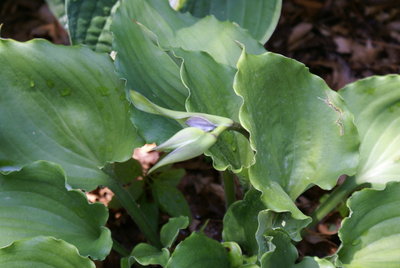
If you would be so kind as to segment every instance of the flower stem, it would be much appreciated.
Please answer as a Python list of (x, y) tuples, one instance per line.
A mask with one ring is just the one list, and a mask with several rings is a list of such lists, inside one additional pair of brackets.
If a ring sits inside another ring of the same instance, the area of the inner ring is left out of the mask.
[(223, 180), (225, 196), (226, 208), (227, 210), (230, 206), (230, 205), (236, 201), (235, 192), (235, 188), (234, 177), (233, 173), (227, 170), (222, 172), (221, 173)]
[(355, 190), (359, 187), (362, 187), (362, 185), (357, 184), (354, 177), (348, 177), (343, 184), (339, 185), (329, 196), (325, 201), (321, 203), (319, 207), (312, 213), (311, 218), (312, 216), (312, 221), (308, 228), (313, 228), (317, 224), (328, 214), (334, 209), (342, 202)]

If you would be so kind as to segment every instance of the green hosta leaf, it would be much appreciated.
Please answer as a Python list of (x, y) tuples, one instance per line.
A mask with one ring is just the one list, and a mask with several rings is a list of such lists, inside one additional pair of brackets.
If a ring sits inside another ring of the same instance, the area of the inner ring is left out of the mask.
[(68, 268), (95, 268), (95, 264), (90, 259), (80, 256), (77, 250), (74, 246), (63, 241), (55, 239), (51, 237), (36, 237), (34, 238), (17, 241), (6, 247), (0, 248), (0, 267), (15, 268), (29, 267)]
[(263, 234), (263, 243), (262, 247), (268, 251), (262, 255), (260, 260), (261, 268), (270, 268), (293, 267), (294, 263), (297, 257), (297, 251), (295, 247), (291, 242), (291, 238), (284, 231), (280, 230), (276, 230), (272, 231), (269, 231)]
[[(238, 122), (239, 120), (239, 109), (242, 103), (242, 99), (233, 92), (233, 81), (236, 70), (232, 67), (217, 63), (211, 56), (204, 52), (192, 51), (187, 51), (180, 49), (174, 49), (175, 54), (183, 59), (181, 70), (182, 79), (189, 90), (190, 94), (186, 106), (188, 111), (206, 113), (226, 117)], [(224, 170), (229, 167), (234, 171), (238, 172), (244, 167), (248, 167), (253, 163), (254, 157), (252, 150), (246, 137), (239, 133), (226, 131), (219, 137), (217, 142), (206, 154), (211, 156), (214, 162), (214, 165), (217, 170)]]
[(269, 39), (277, 25), (281, 11), (282, 1), (280, 0), (254, 0), (250, 1), (246, 0), (188, 0), (182, 11), (188, 11), (196, 17), (203, 17), (210, 14), (215, 15), (216, 18), (222, 21), (228, 20), (236, 22), (242, 27), (246, 29), (257, 39), (262, 43), (264, 43)]
[(380, 191), (371, 189), (365, 189), (354, 194), (348, 201), (348, 205), (351, 210), (350, 216), (343, 221), (339, 234), (342, 244), (338, 252), (339, 259), (345, 268), (363, 268), (398, 267), (400, 262), (400, 183), (393, 182), (387, 185), (385, 189)]
[(255, 189), (251, 189), (246, 194), (243, 200), (235, 202), (228, 210), (224, 217), (223, 239), (226, 241), (235, 241), (240, 245), (247, 255), (255, 255), (259, 253), (260, 241), (264, 241), (264, 232), (280, 229), (285, 230), (292, 240), (301, 241), (300, 231), (306, 226), (304, 222), (293, 219), (290, 213), (276, 213), (270, 210), (267, 210), (266, 207), (261, 200), (261, 193)]
[(254, 187), (263, 193), (262, 198), (267, 207), (277, 212), (290, 211), (295, 219), (308, 221), (307, 217), (299, 211), (293, 202), (300, 194), (313, 185), (317, 185), (325, 189), (330, 189), (335, 185), (338, 177), (343, 174), (354, 175), (358, 161), (358, 137), (356, 129), (352, 122), (352, 117), (338, 94), (330, 90), (323, 80), (316, 76), (311, 74), (303, 64), (273, 53), (267, 53), (257, 56), (248, 54), (244, 52), (238, 64), (238, 72), (235, 79), (234, 89), (244, 100), (240, 116), (241, 123), (250, 133), (250, 140), (256, 151), (256, 163), (249, 170), (250, 180)]
[(175, 241), (176, 238), (179, 233), (180, 230), (183, 229), (187, 228), (189, 224), (189, 218), (184, 216), (179, 216), (181, 217), (174, 218), (170, 218), (168, 222), (161, 228), (160, 237), (162, 245), (166, 248), (170, 248)]
[(224, 217), (223, 222), (224, 229), (223, 230), (223, 241), (234, 241), (238, 243), (247, 255), (256, 255), (258, 252), (258, 246), (255, 235), (258, 227), (258, 218), (257, 220), (258, 213), (266, 208), (260, 199), (261, 193), (254, 189), (250, 189), (246, 194), (243, 200), (236, 202), (230, 206)]
[(160, 180), (155, 180), (152, 186), (152, 192), (155, 199), (163, 211), (174, 217), (185, 216), (191, 219), (191, 214), (189, 206), (185, 198), (181, 192), (174, 186), (172, 186)]
[(167, 248), (158, 249), (148, 244), (144, 243), (139, 243), (133, 250), (131, 254), (138, 263), (142, 265), (156, 265), (158, 264), (164, 267), (167, 263), (169, 258), (169, 252)]
[(112, 43), (112, 35), (110, 31), (111, 19), (112, 16), (119, 4), (118, 0), (93, 0), (89, 1), (81, 0), (66, 0), (66, 6), (68, 18), (68, 27), (72, 44), (86, 44), (95, 51), (104, 52), (110, 52)]
[(124, 96), (123, 85), (114, 72), (113, 64), (108, 56), (96, 54), (87, 48), (58, 46), (43, 40), (36, 40), (25, 43), (8, 40), (0, 40), (0, 62), (4, 62), (0, 76), (0, 128), (0, 170), (12, 170), (37, 160), (47, 160), (59, 163), (66, 171), (68, 183), (73, 187), (90, 190), (100, 185), (107, 184), (108, 177), (99, 168), (107, 162), (124, 161), (130, 157), (133, 149), (143, 143), (129, 120), (129, 108)]
[(107, 209), (101, 203), (89, 204), (82, 192), (77, 190), (68, 191), (65, 186), (65, 174), (59, 166), (48, 162), (40, 161), (23, 168), (19, 171), (15, 171), (4, 175), (0, 174), (0, 220), (1, 224), (0, 233), (0, 247), (20, 239), (43, 235), (56, 237), (74, 245), (78, 248), (81, 255), (90, 256), (95, 259), (104, 259), (111, 250), (112, 243), (110, 231), (104, 227), (108, 217)]
[(139, 206), (144, 214), (153, 232), (156, 233), (158, 232), (159, 212), (159, 208), (158, 204), (154, 200), (150, 200), (146, 195), (142, 195), (138, 200), (137, 203), (138, 201)]
[(130, 158), (130, 159), (124, 162), (118, 162), (114, 163), (114, 170), (116, 178), (122, 183), (129, 183), (134, 181), (134, 179), (142, 175), (142, 167), (138, 161), (132, 158)]
[(231, 265), (232, 268), (237, 268), (242, 266), (243, 262), (243, 257), (242, 252), (240, 247), (237, 243), (233, 242), (223, 242), (222, 244), (226, 249), (228, 251), (228, 255)]
[(400, 180), (400, 154), (398, 149), (400, 146), (400, 75), (389, 75), (380, 77), (372, 77), (358, 81), (347, 86), (340, 91), (350, 110), (354, 114), (356, 127), (358, 127), (361, 139), (360, 154), (360, 163), (356, 178), (357, 184), (370, 183), (376, 188), (382, 189), (387, 182)]
[(170, 186), (175, 187), (179, 184), (186, 172), (185, 169), (172, 169), (170, 168), (157, 175), (156, 179), (160, 181), (162, 181), (162, 183)]
[(199, 268), (210, 267), (227, 268), (231, 268), (230, 262), (227, 253), (225, 249), (221, 244), (214, 240), (207, 237), (203, 234), (197, 233), (193, 233), (178, 245), (175, 250), (168, 262), (166, 268)]

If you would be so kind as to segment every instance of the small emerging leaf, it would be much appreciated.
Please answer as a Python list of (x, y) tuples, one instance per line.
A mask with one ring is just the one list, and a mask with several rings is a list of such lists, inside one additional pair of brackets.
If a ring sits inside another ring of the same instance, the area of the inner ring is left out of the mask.
[(197, 233), (193, 233), (178, 245), (175, 250), (168, 262), (166, 268), (199, 268), (210, 267), (227, 268), (231, 268), (229, 258), (227, 253), (224, 247), (218, 242), (207, 237), (203, 234)]
[(164, 267), (168, 261), (169, 257), (169, 251), (165, 248), (161, 249), (161, 250), (154, 247), (148, 244), (144, 243), (139, 243), (133, 250), (131, 254), (138, 263), (142, 265), (160, 265)]
[(166, 248), (170, 248), (175, 241), (176, 238), (179, 233), (180, 230), (183, 229), (187, 228), (189, 224), (189, 220), (188, 217), (182, 216), (175, 218), (170, 218), (168, 222), (161, 227), (160, 237), (162, 245)]

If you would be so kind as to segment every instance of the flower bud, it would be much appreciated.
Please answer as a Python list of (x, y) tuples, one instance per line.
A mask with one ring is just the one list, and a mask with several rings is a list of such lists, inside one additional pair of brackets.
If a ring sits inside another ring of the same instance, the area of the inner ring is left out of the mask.
[(168, 140), (159, 146), (154, 149), (159, 150), (168, 150), (175, 149), (162, 159), (155, 165), (149, 170), (148, 175), (156, 169), (163, 166), (170, 164), (187, 160), (193, 158), (202, 154), (206, 151), (213, 145), (217, 142), (217, 137), (212, 133), (206, 132), (200, 129), (191, 127), (181, 130)]

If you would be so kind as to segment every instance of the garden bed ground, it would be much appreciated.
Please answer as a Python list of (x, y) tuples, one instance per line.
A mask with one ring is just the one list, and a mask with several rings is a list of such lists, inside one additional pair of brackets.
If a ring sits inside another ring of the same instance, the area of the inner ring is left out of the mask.
[[(296, 0), (285, 1), (279, 25), (266, 47), (269, 51), (277, 52), (300, 61), (309, 67), (312, 72), (322, 77), (335, 90), (352, 81), (375, 74), (400, 73), (400, 7), (398, 1), (388, 0)], [(214, 170), (208, 160), (201, 157), (176, 166), (187, 169), (187, 173), (179, 186), (190, 205), (194, 220), (190, 227), (190, 231), (197, 230), (208, 220), (205, 232), (208, 236), (221, 240), (222, 218), (225, 212), (224, 195), (219, 173)], [(67, 34), (52, 15), (46, 5), (40, 0), (2, 0), (0, 4), (0, 24), (3, 23), (0, 36), (25, 41), (38, 37), (47, 39), (58, 44), (68, 44)], [(301, 255), (314, 255), (322, 257), (335, 252), (339, 241), (336, 232), (341, 220), (340, 213), (333, 213), (297, 246)], [(122, 211), (111, 210), (109, 225), (116, 239), (126, 246), (132, 245), (143, 240), (130, 218)], [(314, 209), (325, 192), (315, 187), (302, 195), (296, 202), (304, 212), (309, 213)], [(119, 255), (115, 253), (110, 255), (106, 261), (98, 265), (98, 267), (119, 267), (118, 261)], [(112, 195), (109, 191), (102, 189), (93, 193), (93, 198), (105, 202), (109, 201)], [(242, 194), (238, 186), (237, 195), (240, 199)], [(187, 234), (184, 230), (181, 234), (182, 238)], [(166, 220), (162, 216), (160, 221)]]

